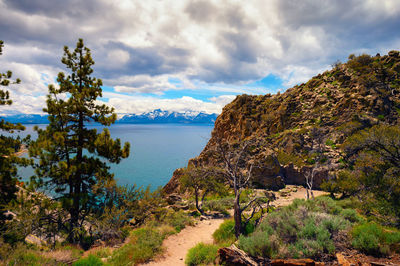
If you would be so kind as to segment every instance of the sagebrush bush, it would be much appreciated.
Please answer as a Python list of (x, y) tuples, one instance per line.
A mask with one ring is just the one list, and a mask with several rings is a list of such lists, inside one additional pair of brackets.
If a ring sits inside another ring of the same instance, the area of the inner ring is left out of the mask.
[(233, 207), (233, 198), (231, 197), (225, 197), (220, 199), (216, 199), (210, 200), (205, 202), (204, 210), (215, 211), (216, 211), (220, 212), (224, 214), (228, 214), (228, 209), (234, 208)]
[(218, 248), (220, 248), (216, 245), (200, 243), (194, 247), (190, 249), (189, 250), (186, 256), (185, 263), (185, 264), (190, 266), (201, 265), (205, 265), (214, 264), (214, 262), (217, 256)]
[(355, 211), (357, 210), (351, 209), (343, 209), (339, 214), (347, 220), (354, 223), (354, 222), (358, 223), (363, 221), (363, 218)]
[(266, 232), (260, 231), (256, 231), (250, 237), (240, 236), (239, 239), (239, 247), (244, 250), (248, 253), (254, 256), (271, 257), (278, 253), (279, 248), (279, 244), (276, 242), (271, 242), (272, 235), (270, 235)]
[(333, 254), (335, 250), (333, 236), (342, 230), (348, 230), (351, 226), (352, 222), (357, 216), (352, 212), (343, 212), (343, 208), (337, 205), (335, 201), (329, 198), (324, 197), (313, 200), (295, 200), (291, 205), (269, 214), (250, 236), (241, 236), (239, 239), (239, 247), (253, 256), (259, 256), (275, 258), (280, 257), (306, 257), (318, 259), (325, 254)]

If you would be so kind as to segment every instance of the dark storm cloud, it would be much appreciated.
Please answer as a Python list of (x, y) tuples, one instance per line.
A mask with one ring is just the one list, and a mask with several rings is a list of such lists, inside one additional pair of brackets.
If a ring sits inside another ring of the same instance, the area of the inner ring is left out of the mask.
[[(152, 76), (175, 73), (185, 70), (188, 66), (188, 61), (190, 54), (190, 52), (184, 49), (171, 47), (138, 47), (136, 48), (128, 46), (120, 42), (109, 42), (96, 52), (94, 52), (94, 57), (99, 59), (96, 64), (100, 75), (107, 79), (118, 78), (118, 76), (133, 75), (148, 75)], [(116, 50), (125, 52), (129, 55), (129, 59), (122, 65), (118, 66), (118, 59), (110, 57), (104, 56), (108, 52)]]
[[(293, 30), (297, 30), (302, 27), (319, 27), (323, 29), (326, 34), (333, 36), (340, 41), (338, 43), (345, 48), (352, 49), (356, 46), (362, 46), (370, 48), (376, 47), (376, 44), (392, 40), (400, 37), (400, 17), (398, 13), (390, 14), (390, 7), (386, 10), (379, 9), (379, 5), (384, 5), (385, 2), (375, 1), (376, 5), (368, 5), (374, 1), (356, 0), (349, 1), (347, 0), (325, 1), (321, 0), (306, 0), (302, 1), (288, 0), (283, 1), (277, 1), (276, 10), (283, 25)], [(392, 1), (398, 7), (400, 2)]]

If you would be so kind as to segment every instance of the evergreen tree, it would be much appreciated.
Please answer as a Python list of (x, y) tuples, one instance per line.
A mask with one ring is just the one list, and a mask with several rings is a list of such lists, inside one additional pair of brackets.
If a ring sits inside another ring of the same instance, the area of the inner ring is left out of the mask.
[(84, 46), (83, 40), (79, 39), (73, 52), (68, 47), (64, 46), (64, 55), (61, 61), (71, 73), (66, 74), (59, 72), (57, 80), (59, 87), (50, 85), (47, 106), (43, 111), (49, 114), (49, 125), (44, 129), (36, 128), (38, 139), (30, 145), (30, 155), (39, 159), (35, 167), (35, 176), (32, 182), (39, 187), (45, 188), (57, 194), (55, 198), (69, 214), (64, 220), (67, 230), (69, 242), (81, 241), (84, 234), (84, 227), (87, 216), (97, 208), (99, 200), (94, 187), (100, 183), (113, 180), (113, 175), (109, 171), (109, 167), (106, 162), (119, 163), (122, 158), (129, 157), (129, 142), (122, 147), (119, 139), (113, 140), (107, 127), (99, 134), (95, 128), (88, 128), (86, 123), (93, 122), (99, 123), (104, 126), (108, 126), (115, 122), (116, 116), (114, 109), (104, 105), (100, 105), (96, 102), (97, 98), (102, 96), (102, 81), (91, 76), (93, 72), (92, 67), (94, 63), (89, 49)]
[[(0, 231), (4, 231), (4, 222), (11, 217), (5, 215), (8, 203), (17, 197), (15, 194), (17, 190), (16, 183), (16, 178), (17, 170), (16, 166), (19, 160), (14, 154), (20, 147), (21, 142), (9, 135), (8, 136), (1, 134), (0, 137)], [(15, 130), (24, 130), (23, 126), (19, 124), (13, 124), (2, 119), (0, 119), (0, 131), (11, 133)], [(12, 80), (12, 72), (8, 71), (5, 73), (0, 73), (0, 86), (5, 87), (14, 83), (20, 83), (20, 79)], [(0, 106), (11, 105), (12, 103), (8, 91), (0, 88)], [(0, 56), (2, 53), (3, 43), (0, 39)]]

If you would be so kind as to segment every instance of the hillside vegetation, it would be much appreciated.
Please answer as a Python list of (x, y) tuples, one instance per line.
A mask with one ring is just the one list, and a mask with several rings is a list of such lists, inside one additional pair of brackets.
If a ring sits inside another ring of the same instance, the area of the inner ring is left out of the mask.
[[(206, 147), (200, 155), (190, 161), (188, 165), (216, 166), (222, 163), (210, 155), (220, 140), (232, 143), (237, 143), (252, 139), (258, 143), (256, 150), (248, 159), (253, 159), (259, 162), (260, 167), (254, 172), (253, 185), (260, 187), (268, 187), (274, 189), (282, 188), (286, 184), (305, 184), (305, 175), (312, 168), (317, 168), (315, 174), (314, 187), (320, 187), (323, 181), (334, 176), (335, 171), (342, 167), (341, 146), (347, 138), (355, 133), (378, 124), (398, 125), (400, 109), (400, 56), (398, 51), (391, 51), (388, 55), (376, 56), (363, 55), (359, 56), (350, 55), (347, 63), (336, 63), (332, 69), (316, 76), (307, 82), (289, 89), (283, 93), (254, 96), (246, 95), (240, 95), (232, 102), (224, 107), (223, 111), (216, 121), (212, 136)], [(179, 170), (164, 189), (168, 192), (176, 191), (179, 185)], [(322, 146), (318, 166), (315, 159), (318, 145)]]

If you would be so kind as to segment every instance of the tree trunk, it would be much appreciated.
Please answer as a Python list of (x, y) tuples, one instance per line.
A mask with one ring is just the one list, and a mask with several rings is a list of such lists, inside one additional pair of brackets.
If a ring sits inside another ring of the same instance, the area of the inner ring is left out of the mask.
[(240, 193), (234, 193), (236, 194), (234, 202), (234, 214), (235, 230), (235, 234), (236, 238), (238, 238), (242, 232), (242, 223), (241, 218), (240, 199)]
[(204, 211), (202, 209), (199, 204), (199, 193), (196, 189), (195, 194), (195, 201), (196, 209), (203, 215), (204, 215)]

